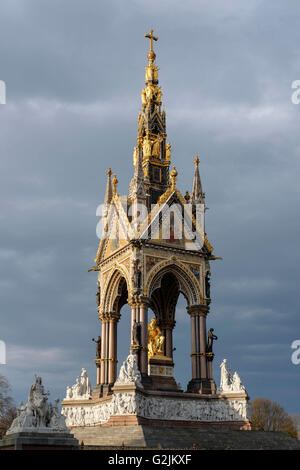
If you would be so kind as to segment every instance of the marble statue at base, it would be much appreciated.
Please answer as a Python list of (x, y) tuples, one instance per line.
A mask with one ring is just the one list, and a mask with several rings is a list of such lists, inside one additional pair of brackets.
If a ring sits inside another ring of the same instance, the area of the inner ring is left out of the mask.
[[(75, 403), (63, 402), (62, 412), (66, 418), (66, 424), (70, 427), (77, 426), (81, 427), (100, 425), (108, 422), (112, 416), (119, 416), (136, 415), (143, 418), (154, 420), (218, 423), (227, 422), (245, 422), (249, 421), (248, 400), (248, 395), (237, 373), (233, 375), (225, 359), (221, 365), (221, 381), (219, 390), (220, 400), (216, 395), (214, 399), (197, 399), (183, 395), (177, 396), (153, 396), (145, 394), (141, 383), (141, 375), (138, 369), (135, 356), (130, 354), (121, 366), (119, 376), (116, 382), (114, 392), (110, 399), (100, 403), (94, 403), (92, 399), (89, 403)], [(135, 389), (124, 390), (120, 385), (136, 385)], [(224, 399), (221, 394), (230, 395)]]
[(85, 368), (82, 368), (82, 371), (80, 377), (77, 377), (74, 385), (71, 387), (68, 386), (66, 390), (66, 395), (65, 400), (87, 400), (91, 398), (91, 385)]
[(76, 405), (63, 404), (62, 412), (66, 418), (66, 422), (69, 427), (78, 426), (92, 426), (107, 423), (111, 416), (137, 415), (141, 417), (153, 420), (162, 420), (204, 422), (230, 422), (247, 421), (249, 418), (247, 397), (234, 398), (231, 400), (195, 400), (186, 398), (146, 396), (137, 390), (136, 391), (113, 393), (111, 400), (103, 403)]
[(123, 363), (123, 364), (120, 369), (119, 375), (115, 383), (115, 385), (129, 384), (133, 384), (141, 388), (143, 388), (143, 386), (141, 382), (141, 374), (138, 368), (138, 367), (135, 355), (131, 354), (129, 354), (127, 358)]
[(232, 372), (230, 367), (227, 363), (227, 359), (224, 359), (221, 364), (220, 366), (221, 370), (221, 377), (220, 382), (219, 393), (246, 393), (246, 391), (245, 387), (242, 383), (240, 378), (237, 372), (235, 372), (232, 376)]
[(25, 407), (21, 401), (16, 417), (12, 423), (6, 434), (10, 434), (22, 432), (57, 433), (69, 433), (67, 426), (66, 428), (65, 417), (60, 412), (58, 406), (59, 401), (57, 398), (54, 405), (48, 402), (49, 393), (45, 392), (41, 377), (36, 377), (35, 382), (31, 387), (30, 390), (27, 403)]

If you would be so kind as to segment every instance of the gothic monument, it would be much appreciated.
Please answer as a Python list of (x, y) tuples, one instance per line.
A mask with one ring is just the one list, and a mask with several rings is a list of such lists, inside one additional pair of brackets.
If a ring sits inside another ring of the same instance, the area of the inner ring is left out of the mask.
[[(72, 388), (68, 387), (66, 397), (62, 404), (67, 425), (78, 439), (86, 444), (120, 445), (120, 437), (116, 441), (117, 430), (125, 436), (121, 441), (131, 445), (137, 433), (146, 426), (193, 427), (231, 429), (250, 429), (247, 407), (248, 395), (237, 373), (232, 375), (225, 359), (221, 365), (221, 385), (217, 389), (213, 375), (213, 341), (217, 339), (211, 328), (207, 334), (206, 319), (210, 309), (210, 261), (216, 259), (205, 231), (205, 198), (199, 172), (199, 158), (195, 157), (195, 170), (192, 191), (183, 196), (176, 186), (178, 173), (175, 167), (171, 168), (171, 145), (166, 139), (166, 112), (162, 103), (162, 91), (158, 79), (158, 68), (152, 43), (158, 39), (151, 30), (146, 36), (151, 41), (145, 71), (145, 86), (141, 95), (141, 109), (138, 115), (138, 129), (137, 142), (133, 152), (134, 175), (131, 181), (128, 196), (119, 196), (117, 188), (118, 181), (109, 168), (102, 220), (102, 235), (92, 271), (98, 272), (97, 304), (102, 334), (95, 340), (97, 376), (95, 388), (91, 389), (85, 369)], [(186, 340), (190, 342), (191, 377), (183, 390), (174, 378), (173, 333), (176, 321), (176, 303), (181, 292), (184, 296), (190, 321), (190, 330), (186, 332)], [(131, 342), (128, 346), (128, 356), (117, 377), (117, 363), (118, 325), (121, 309), (127, 302), (131, 309)], [(149, 323), (148, 309), (155, 314)]]

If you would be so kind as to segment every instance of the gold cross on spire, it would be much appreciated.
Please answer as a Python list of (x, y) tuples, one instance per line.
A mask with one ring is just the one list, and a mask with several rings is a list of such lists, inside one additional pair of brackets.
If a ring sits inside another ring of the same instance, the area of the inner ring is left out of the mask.
[[(153, 30), (151, 29), (148, 34), (145, 34), (145, 37), (150, 39), (150, 49), (149, 53), (151, 57), (152, 56), (154, 55), (154, 59), (155, 57), (153, 49), (153, 40), (157, 41), (158, 39), (159, 38), (153, 35)], [(150, 60), (150, 57), (149, 58)]]

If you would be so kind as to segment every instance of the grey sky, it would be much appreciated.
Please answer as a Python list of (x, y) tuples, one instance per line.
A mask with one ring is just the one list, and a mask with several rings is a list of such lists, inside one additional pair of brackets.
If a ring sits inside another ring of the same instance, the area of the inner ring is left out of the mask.
[[(299, 306), (299, 174), (300, 168), (299, 107), (291, 103), (291, 82), (300, 78), (300, 7), (298, 1), (188, 0), (117, 1), (69, 0), (2, 0), (0, 8), (0, 77), (7, 85), (7, 105), (0, 105), (0, 289), (1, 309), (0, 338), (8, 344), (8, 362), (0, 371), (9, 378), (16, 400), (24, 399), (35, 372), (42, 374), (47, 388), (62, 399), (66, 385), (71, 385), (82, 367), (86, 367), (95, 384), (94, 347), (90, 340), (99, 332), (95, 300), (96, 276), (86, 270), (92, 266), (98, 244), (96, 236), (96, 207), (103, 200), (108, 165), (118, 174), (120, 194), (127, 193), (132, 172), (132, 153), (136, 140), (137, 120), (148, 45), (143, 35), (152, 27), (160, 39), (155, 45), (167, 117), (168, 137), (172, 144), (172, 162), (178, 169), (178, 186), (184, 192), (191, 189), (194, 155), (199, 154), (202, 181), (210, 209), (207, 213), (207, 232), (216, 254), (225, 259), (212, 263), (212, 303), (208, 323), (219, 337), (216, 347), (215, 376), (219, 380), (219, 364), (225, 356), (241, 376), (251, 397), (262, 396), (277, 400), (291, 412), (299, 412), (299, 367), (291, 363), (291, 342), (300, 338)], [(176, 377), (184, 386), (189, 378), (189, 321), (182, 298), (178, 307), (175, 337)], [(124, 308), (121, 324), (119, 363), (127, 353), (128, 311)]]

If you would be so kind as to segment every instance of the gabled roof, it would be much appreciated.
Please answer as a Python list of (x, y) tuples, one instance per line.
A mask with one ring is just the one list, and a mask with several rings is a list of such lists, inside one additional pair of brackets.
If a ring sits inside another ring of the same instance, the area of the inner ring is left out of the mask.
[(135, 238), (135, 236), (122, 203), (122, 199), (116, 193), (111, 200), (106, 220), (104, 218), (103, 235), (100, 241), (95, 261), (96, 265), (98, 265), (111, 254), (129, 243), (131, 239)]
[[(164, 215), (167, 211), (169, 214), (169, 208), (174, 202), (179, 204), (182, 208), (184, 212), (185, 220), (182, 239), (187, 246), (187, 240), (189, 247), (185, 246), (186, 249), (199, 251), (204, 245), (209, 252), (213, 253), (213, 248), (199, 224), (192, 213), (191, 205), (187, 203), (178, 189), (170, 187), (159, 199), (157, 204), (153, 207), (152, 211), (148, 214), (148, 217), (141, 226), (139, 238), (142, 239), (147, 239), (149, 232), (152, 234), (152, 240), (159, 233), (160, 227), (160, 214)], [(166, 240), (162, 240), (160, 242), (169, 244), (170, 242)], [(192, 240), (196, 233), (197, 235), (195, 241)]]

